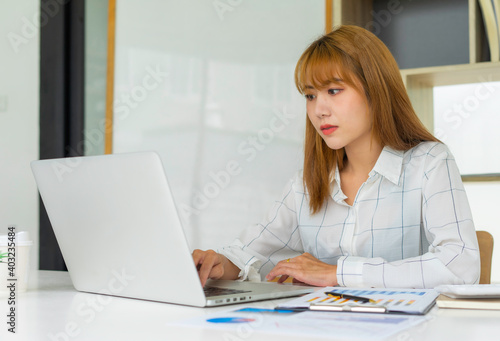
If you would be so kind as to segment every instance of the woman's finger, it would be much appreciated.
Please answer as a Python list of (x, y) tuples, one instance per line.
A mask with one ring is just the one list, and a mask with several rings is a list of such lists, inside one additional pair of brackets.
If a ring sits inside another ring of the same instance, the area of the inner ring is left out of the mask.
[(224, 271), (222, 266), (220, 257), (215, 251), (211, 250), (204, 251), (198, 250), (193, 251), (193, 259), (198, 270), (200, 280), (202, 285), (204, 286), (209, 278), (214, 278), (214, 279), (222, 277)]

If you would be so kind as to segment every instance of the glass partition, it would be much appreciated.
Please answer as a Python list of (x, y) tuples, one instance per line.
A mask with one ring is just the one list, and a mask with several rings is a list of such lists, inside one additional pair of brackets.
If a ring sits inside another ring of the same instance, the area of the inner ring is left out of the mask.
[(275, 200), (279, 200), (285, 184), (302, 165), (302, 149), (305, 120), (305, 102), (295, 88), (293, 77), (295, 64), (303, 50), (325, 30), (325, 0), (247, 1), (166, 1), (162, 0), (130, 1), (117, 1), (116, 18), (113, 153), (154, 150), (161, 156), (180, 214), (185, 223), (188, 240), (193, 248), (215, 248), (230, 243), (246, 226), (259, 222)]

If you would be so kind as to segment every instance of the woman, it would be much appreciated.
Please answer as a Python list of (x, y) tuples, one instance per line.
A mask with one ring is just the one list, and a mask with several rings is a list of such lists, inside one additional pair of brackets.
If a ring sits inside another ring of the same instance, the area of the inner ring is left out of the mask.
[(281, 200), (277, 202), (264, 222), (246, 230), (233, 244), (219, 252), (195, 250), (193, 255), (203, 286), (208, 278), (260, 280), (265, 274), (268, 281), (278, 277), (281, 282), (292, 276), (295, 281), (318, 286), (336, 286), (431, 288), (441, 284), (465, 284), (478, 283), (480, 271), (478, 245), (467, 197), (454, 159), (448, 149), (427, 131), (416, 116), (404, 87), (396, 62), (385, 45), (373, 34), (357, 26), (342, 26), (312, 43), (299, 59), (295, 72), (296, 87), (306, 98), (307, 115), (304, 168), (286, 187)]

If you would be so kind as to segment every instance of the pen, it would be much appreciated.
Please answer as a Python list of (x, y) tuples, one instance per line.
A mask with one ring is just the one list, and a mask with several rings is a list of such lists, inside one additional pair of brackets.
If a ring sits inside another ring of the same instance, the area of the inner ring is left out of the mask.
[(366, 303), (366, 302), (375, 303), (375, 301), (369, 298), (365, 297), (351, 295), (339, 293), (332, 291), (328, 292), (325, 292), (325, 294), (331, 297), (338, 297), (348, 299), (357, 300)]

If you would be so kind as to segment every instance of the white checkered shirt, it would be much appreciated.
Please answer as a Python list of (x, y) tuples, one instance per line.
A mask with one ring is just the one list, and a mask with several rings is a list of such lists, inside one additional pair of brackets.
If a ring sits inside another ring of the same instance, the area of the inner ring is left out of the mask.
[(337, 265), (337, 278), (340, 286), (430, 288), (440, 284), (459, 284), (478, 283), (480, 272), (478, 245), (469, 205), (457, 166), (451, 153), (444, 144), (433, 142), (425, 142), (407, 151), (397, 151), (385, 146), (367, 181), (360, 188), (352, 206), (344, 202), (346, 198), (341, 189), (338, 168), (331, 183), (332, 193), (319, 213), (311, 215), (309, 209), (308, 196), (304, 189), (300, 173), (286, 185), (281, 201), (277, 201), (263, 222), (246, 229), (240, 238), (220, 251), (242, 270), (240, 274), (242, 279), (260, 280), (281, 260), (294, 257), (307, 252), (323, 262)]

